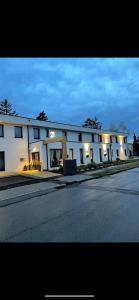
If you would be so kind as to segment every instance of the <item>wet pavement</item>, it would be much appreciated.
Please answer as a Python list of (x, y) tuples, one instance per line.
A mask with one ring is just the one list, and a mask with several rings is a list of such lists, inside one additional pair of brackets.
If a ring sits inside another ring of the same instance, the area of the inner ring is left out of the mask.
[(75, 184), (65, 188), (46, 195), (32, 198), (28, 200), (5, 207), (0, 207), (0, 241), (5, 242), (139, 242), (139, 168), (135, 168), (127, 171), (97, 179), (87, 181), (80, 184)]

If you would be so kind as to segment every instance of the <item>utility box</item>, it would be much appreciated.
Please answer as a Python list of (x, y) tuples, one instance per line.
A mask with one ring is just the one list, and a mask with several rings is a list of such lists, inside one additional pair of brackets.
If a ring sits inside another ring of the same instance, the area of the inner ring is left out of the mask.
[(77, 170), (76, 159), (71, 160), (67, 159), (63, 161), (63, 175), (65, 176), (69, 175), (73, 175), (76, 174)]

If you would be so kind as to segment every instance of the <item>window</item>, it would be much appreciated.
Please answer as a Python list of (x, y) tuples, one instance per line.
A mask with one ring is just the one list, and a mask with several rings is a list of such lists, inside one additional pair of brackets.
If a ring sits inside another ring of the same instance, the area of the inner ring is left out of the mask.
[(34, 139), (40, 139), (40, 129), (38, 128), (33, 128), (34, 134)]
[(124, 137), (124, 143), (127, 143), (127, 139), (128, 138)]
[(70, 149), (69, 150), (69, 159), (72, 159), (70, 160), (74, 159), (73, 148), (72, 148)]
[(127, 156), (127, 150), (125, 148), (125, 156)]
[(51, 168), (55, 167), (59, 167), (61, 165), (62, 161), (62, 149), (51, 149), (50, 152), (50, 166)]
[(104, 161), (102, 159), (102, 149), (100, 147), (99, 152), (100, 158), (100, 162)]
[(49, 137), (49, 129), (46, 129), (46, 137), (50, 138)]
[(98, 135), (98, 141), (101, 142), (102, 142), (102, 135)]
[(119, 156), (119, 150), (117, 148), (116, 152), (118, 158)]
[(63, 136), (66, 137), (67, 137), (67, 132), (65, 131), (63, 131)]
[(112, 140), (112, 136), (110, 136), (110, 143), (114, 142)]
[(119, 137), (115, 136), (115, 142), (118, 143), (118, 138)]
[(81, 142), (82, 140), (82, 134), (80, 133), (78, 133), (78, 141)]
[(90, 154), (91, 164), (93, 161), (93, 148), (90, 148)]
[(94, 143), (94, 134), (92, 134), (92, 143)]
[(80, 149), (80, 164), (81, 164), (85, 163), (83, 161), (83, 149)]
[(40, 156), (39, 152), (33, 152), (32, 155), (32, 161), (40, 161)]
[(4, 137), (4, 126), (2, 125), (0, 125), (0, 137)]
[(22, 131), (22, 127), (16, 126), (15, 127), (15, 138), (23, 138)]

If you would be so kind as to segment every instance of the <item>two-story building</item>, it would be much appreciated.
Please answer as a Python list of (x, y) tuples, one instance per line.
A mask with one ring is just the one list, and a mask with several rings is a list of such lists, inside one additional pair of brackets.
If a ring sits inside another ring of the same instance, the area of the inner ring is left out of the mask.
[(46, 141), (51, 139), (65, 137), (66, 142), (67, 154), (69, 159), (76, 159), (77, 165), (86, 164), (93, 162), (98, 163), (109, 160), (115, 160), (119, 158), (122, 160), (128, 159), (127, 134), (108, 131), (87, 128), (80, 126), (57, 123), (49, 121), (40, 121), (35, 119), (16, 116), (13, 116), (0, 114), (0, 171), (21, 171), (25, 165), (29, 165), (31, 161), (37, 160), (41, 161), (43, 170), (52, 170), (59, 167), (59, 166), (62, 161), (62, 143), (60, 142), (50, 143), (46, 144)]

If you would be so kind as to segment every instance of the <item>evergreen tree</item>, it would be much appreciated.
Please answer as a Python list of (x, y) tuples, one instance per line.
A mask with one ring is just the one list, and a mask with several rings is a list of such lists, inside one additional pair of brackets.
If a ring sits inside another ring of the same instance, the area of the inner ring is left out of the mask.
[(46, 121), (48, 120), (48, 118), (44, 111), (43, 111), (41, 112), (40, 112), (38, 116), (36, 118), (37, 120)]
[(101, 129), (102, 125), (102, 123), (98, 121), (98, 120), (95, 116), (94, 120), (93, 118), (91, 119), (92, 118), (87, 118), (82, 126), (85, 127), (95, 129)]
[(11, 102), (10, 104), (9, 101), (6, 99), (2, 100), (0, 102), (0, 114), (10, 115), (17, 116), (17, 115), (16, 111), (13, 111), (12, 106)]

